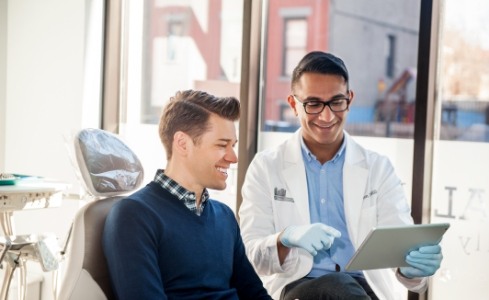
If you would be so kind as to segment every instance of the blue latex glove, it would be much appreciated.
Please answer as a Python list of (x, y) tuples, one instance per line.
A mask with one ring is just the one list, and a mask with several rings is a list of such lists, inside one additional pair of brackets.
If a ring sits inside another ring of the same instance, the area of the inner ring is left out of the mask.
[(433, 275), (440, 267), (443, 257), (440, 245), (434, 245), (432, 246), (424, 246), (419, 248), (418, 250), (412, 251), (406, 256), (406, 262), (411, 266), (407, 267), (401, 267), (399, 270), (402, 275), (408, 278), (421, 277), (425, 277)]
[(312, 224), (299, 226), (288, 226), (283, 232), (280, 237), (280, 242), (285, 246), (290, 248), (293, 247), (299, 247), (304, 249), (314, 256), (316, 255), (318, 250), (326, 250), (330, 248), (335, 238), (338, 238), (342, 235), (339, 231), (331, 227), (321, 223), (316, 223)]

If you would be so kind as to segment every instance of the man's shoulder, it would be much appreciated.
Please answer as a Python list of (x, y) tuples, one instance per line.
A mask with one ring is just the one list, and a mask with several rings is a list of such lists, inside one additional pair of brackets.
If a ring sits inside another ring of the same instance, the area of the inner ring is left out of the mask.
[(144, 198), (146, 195), (151, 194), (155, 192), (155, 186), (154, 182), (151, 182), (149, 183), (138, 190), (124, 197), (124, 200), (129, 199), (135, 199)]
[(354, 163), (365, 162), (368, 166), (377, 165), (385, 165), (383, 164), (391, 165), (390, 159), (385, 155), (364, 146), (350, 136), (347, 136), (347, 146), (346, 150), (348, 154), (347, 155), (347, 161), (350, 163)]
[(367, 156), (378, 157), (383, 156), (383, 155), (376, 151), (372, 149), (368, 148), (363, 145), (358, 141), (357, 142), (357, 138), (353, 137), (348, 134), (344, 133), (347, 141), (347, 148), (346, 146), (347, 151), (351, 152), (356, 155), (362, 155)]
[(256, 153), (256, 156), (265, 159), (271, 160), (280, 158), (286, 153), (290, 151), (300, 151), (300, 144), (298, 136), (298, 131), (283, 140), (271, 146)]
[(129, 195), (127, 195), (115, 205), (129, 209), (134, 209), (138, 207), (143, 207), (149, 205), (150, 202), (157, 201), (162, 198), (171, 197), (171, 194), (164, 189), (160, 187), (155, 182), (151, 182), (137, 191)]
[(234, 217), (234, 213), (230, 207), (226, 204), (218, 200), (213, 199), (209, 199), (208, 201), (208, 205), (212, 206), (217, 213), (222, 214), (229, 215)]

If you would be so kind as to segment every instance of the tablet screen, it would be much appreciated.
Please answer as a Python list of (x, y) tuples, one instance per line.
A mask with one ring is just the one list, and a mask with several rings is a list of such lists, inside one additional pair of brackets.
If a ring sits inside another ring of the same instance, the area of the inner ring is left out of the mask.
[(444, 234), (451, 224), (447, 223), (437, 223), (435, 224), (422, 224), (397, 226), (377, 227), (372, 229), (355, 253), (352, 258), (346, 266), (345, 269), (350, 271), (355, 270), (361, 270), (387, 268), (392, 268), (408, 266), (405, 260), (406, 255), (411, 251), (416, 249), (421, 246), (438, 244), (441, 240)]

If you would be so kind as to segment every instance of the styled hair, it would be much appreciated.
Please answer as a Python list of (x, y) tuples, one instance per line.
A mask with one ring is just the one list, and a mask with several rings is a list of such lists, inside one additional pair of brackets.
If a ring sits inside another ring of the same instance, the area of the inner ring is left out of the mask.
[(345, 64), (341, 59), (330, 53), (319, 51), (312, 51), (305, 55), (298, 64), (293, 71), (292, 75), (291, 86), (292, 90), (299, 81), (301, 77), (304, 73), (316, 73), (323, 74), (338, 75), (343, 77), (347, 85), (347, 89), (349, 90), (349, 78), (348, 71)]
[(190, 136), (195, 144), (199, 143), (201, 137), (205, 132), (209, 130), (209, 119), (212, 114), (231, 121), (235, 121), (239, 119), (240, 113), (240, 102), (234, 97), (217, 97), (203, 91), (193, 90), (178, 91), (174, 96), (170, 98), (169, 102), (165, 107), (161, 115), (159, 125), (159, 136), (167, 154), (167, 159), (172, 158), (172, 146), (174, 134), (180, 130)]

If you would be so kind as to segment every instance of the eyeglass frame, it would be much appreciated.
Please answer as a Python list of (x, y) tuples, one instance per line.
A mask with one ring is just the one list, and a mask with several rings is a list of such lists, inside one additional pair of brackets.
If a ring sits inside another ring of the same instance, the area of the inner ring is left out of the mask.
[[(346, 96), (336, 96), (327, 101), (313, 100), (308, 100), (310, 101), (305, 100), (304, 102), (298, 99), (300, 98), (294, 94), (292, 94), (292, 96), (295, 100), (303, 105), (304, 110), (306, 114), (316, 115), (322, 113), (324, 110), (326, 106), (328, 106), (331, 112), (338, 113), (343, 112), (348, 110), (350, 105), (351, 99)], [(347, 105), (345, 109), (343, 110), (337, 111), (333, 110), (331, 106), (331, 102), (336, 101), (338, 100), (345, 100), (347, 101)], [(309, 113), (306, 108), (306, 107), (309, 102), (321, 103), (323, 106), (321, 110), (321, 111), (313, 113)]]

